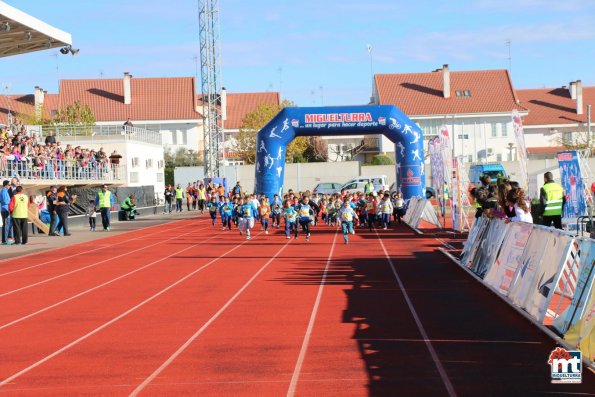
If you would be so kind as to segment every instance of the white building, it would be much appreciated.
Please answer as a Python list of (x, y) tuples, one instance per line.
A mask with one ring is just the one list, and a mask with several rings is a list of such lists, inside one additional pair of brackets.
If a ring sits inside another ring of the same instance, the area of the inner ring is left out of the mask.
[[(453, 139), (455, 156), (464, 156), (467, 162), (516, 160), (516, 140), (513, 134), (511, 112), (516, 109), (522, 115), (527, 115), (527, 109), (520, 105), (507, 70), (468, 71), (451, 72), (447, 64), (440, 69), (426, 73), (390, 74), (375, 74), (375, 89), (373, 95), (373, 103), (380, 105), (396, 105), (422, 128), (426, 140), (438, 134), (442, 125), (447, 125)], [(376, 153), (383, 152), (394, 156), (394, 144), (383, 136), (379, 136), (378, 150), (367, 155), (367, 161)]]
[[(557, 152), (562, 151), (566, 147), (581, 146), (587, 144), (588, 136), (588, 122), (587, 107), (595, 104), (595, 87), (582, 87), (582, 81), (572, 81), (568, 86), (557, 88), (534, 89), (516, 90), (522, 105), (529, 109), (529, 113), (523, 120), (525, 139), (530, 157), (535, 159), (546, 158), (553, 158)], [(591, 136), (591, 146), (594, 144)]]

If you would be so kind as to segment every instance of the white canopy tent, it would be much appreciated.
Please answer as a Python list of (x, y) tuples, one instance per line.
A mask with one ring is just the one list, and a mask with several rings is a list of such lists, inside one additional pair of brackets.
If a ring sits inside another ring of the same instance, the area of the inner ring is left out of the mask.
[(71, 49), (72, 39), (71, 34), (58, 29), (5, 3), (0, 0), (0, 57), (5, 57), (60, 47), (74, 54), (77, 51)]

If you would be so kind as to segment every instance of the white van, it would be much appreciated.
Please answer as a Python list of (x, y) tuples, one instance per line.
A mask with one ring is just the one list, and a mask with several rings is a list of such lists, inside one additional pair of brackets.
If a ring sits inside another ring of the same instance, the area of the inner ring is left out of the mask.
[(361, 176), (353, 179), (344, 184), (342, 188), (346, 188), (346, 185), (349, 185), (353, 183), (362, 184), (365, 186), (371, 180), (374, 185), (375, 191), (384, 190), (382, 191), (389, 190), (388, 180), (386, 175), (373, 175), (369, 176)]

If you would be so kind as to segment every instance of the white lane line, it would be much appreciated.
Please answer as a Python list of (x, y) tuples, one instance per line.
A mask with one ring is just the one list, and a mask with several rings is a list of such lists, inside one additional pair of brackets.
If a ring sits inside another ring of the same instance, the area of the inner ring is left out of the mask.
[(310, 340), (323, 292), (328, 271), (335, 246), (337, 234), (339, 229), (337, 229), (334, 235), (333, 240), (322, 277), (319, 286), (315, 302), (313, 307), (308, 325), (297, 360), (286, 396), (290, 397), (294, 396), (299, 378)]
[[(122, 275), (96, 286), (81, 292), (68, 298), (58, 302), (22, 317), (0, 326), (0, 330), (2, 330), (16, 324), (40, 314), (57, 307), (63, 304), (85, 295), (96, 290), (120, 280), (131, 275), (154, 265), (173, 256), (173, 253), (134, 270)], [(215, 238), (220, 237), (220, 232), (207, 239), (195, 245), (195, 246), (203, 244)], [(192, 233), (191, 232), (180, 235), (183, 236)]]
[[(486, 344), (542, 344), (542, 342), (536, 341), (525, 341), (503, 340), (480, 340), (452, 339), (430, 339), (429, 341), (433, 343), (453, 343)], [(384, 341), (393, 342), (427, 342), (429, 339), (418, 339), (396, 338), (372, 338), (368, 339), (364, 338), (362, 339), (358, 339), (358, 341), (363, 342), (380, 342)]]
[(436, 367), (444, 384), (449, 397), (456, 397), (457, 395), (451, 382), (447, 375), (445, 370), (427, 334), (415, 309), (404, 285), (394, 266), (393, 262), (387, 251), (385, 246), (377, 231), (375, 230), (376, 235), (391, 268), (393, 274), (399, 286), (420, 333)]
[[(76, 269), (69, 272), (63, 273), (53, 277), (6, 292), (0, 294), (0, 298), (31, 288), (36, 286), (41, 285), (60, 278), (88, 269), (113, 260), (121, 257), (126, 256), (139, 251), (142, 251), (150, 247), (162, 244), (173, 239), (176, 239), (180, 237), (180, 235), (175, 235), (168, 239), (160, 241), (156, 243), (144, 246), (140, 248), (130, 251), (124, 253), (116, 256), (112, 256), (108, 258), (98, 262), (93, 263), (89, 265)], [(205, 228), (193, 230), (193, 231), (183, 234), (184, 235), (190, 234), (199, 231), (209, 229), (206, 226)], [(101, 247), (104, 249), (106, 247)]]
[[(106, 247), (102, 246), (91, 250), (84, 250), (72, 255), (62, 257), (52, 260), (42, 262), (42, 263), (3, 273), (0, 273), (0, 277), (16, 273), (60, 261), (70, 258), (104, 249)], [(160, 233), (167, 232), (188, 226), (189, 225), (182, 225), (172, 228), (162, 230), (135, 238), (129, 240), (125, 240), (119, 243), (110, 244), (110, 247), (126, 244), (127, 242), (142, 239)], [(0, 261), (0, 263), (13, 259), (18, 259), (37, 254), (45, 254), (48, 252), (60, 249), (67, 248), (62, 246), (63, 247), (58, 247), (48, 250), (35, 252), (33, 253), (17, 257), (10, 258)], [(71, 245), (66, 247), (72, 247), (83, 244), (101, 241), (103, 238), (95, 240), (87, 241)], [(121, 236), (125, 234), (132, 233), (139, 230), (144, 230), (156, 227), (162, 225), (157, 225), (142, 229), (139, 229), (132, 231), (119, 234), (116, 236)]]
[[(213, 259), (209, 262), (176, 281), (143, 301), (98, 327), (61, 348), (5, 379), (0, 382), (0, 387), (4, 386), (48, 361), (73, 347), (123, 318), (172, 289), (186, 280), (232, 252), (236, 250), (250, 240), (245, 241), (235, 246), (218, 257)], [(197, 244), (191, 246), (175, 252), (172, 256), (179, 254), (190, 249), (194, 248), (199, 245)]]
[(131, 392), (129, 396), (136, 396), (154, 379), (164, 370), (193, 342), (226, 310), (252, 283), (281, 253), (290, 243), (292, 241), (290, 240), (284, 244), (275, 255), (266, 262), (227, 302), (198, 330), (183, 344), (159, 367), (140, 384)]

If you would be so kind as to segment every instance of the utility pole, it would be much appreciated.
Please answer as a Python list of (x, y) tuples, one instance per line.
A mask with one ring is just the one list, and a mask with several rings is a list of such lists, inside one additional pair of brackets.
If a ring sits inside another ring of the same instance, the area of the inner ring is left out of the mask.
[(367, 51), (369, 55), (370, 61), (371, 84), (371, 97), (373, 97), (374, 89), (374, 80), (373, 63), (372, 52), (373, 48), (371, 44), (368, 44), (367, 47)]
[(509, 39), (508, 38), (505, 42), (508, 48), (508, 54), (509, 72), (511, 76), (512, 74), (512, 66), (511, 61), (512, 63), (511, 48), (511, 40)]
[(283, 70), (282, 66), (279, 66), (277, 72), (278, 70), (279, 76), (279, 93), (280, 101), (282, 98), (282, 87), (283, 81), (282, 76)]

